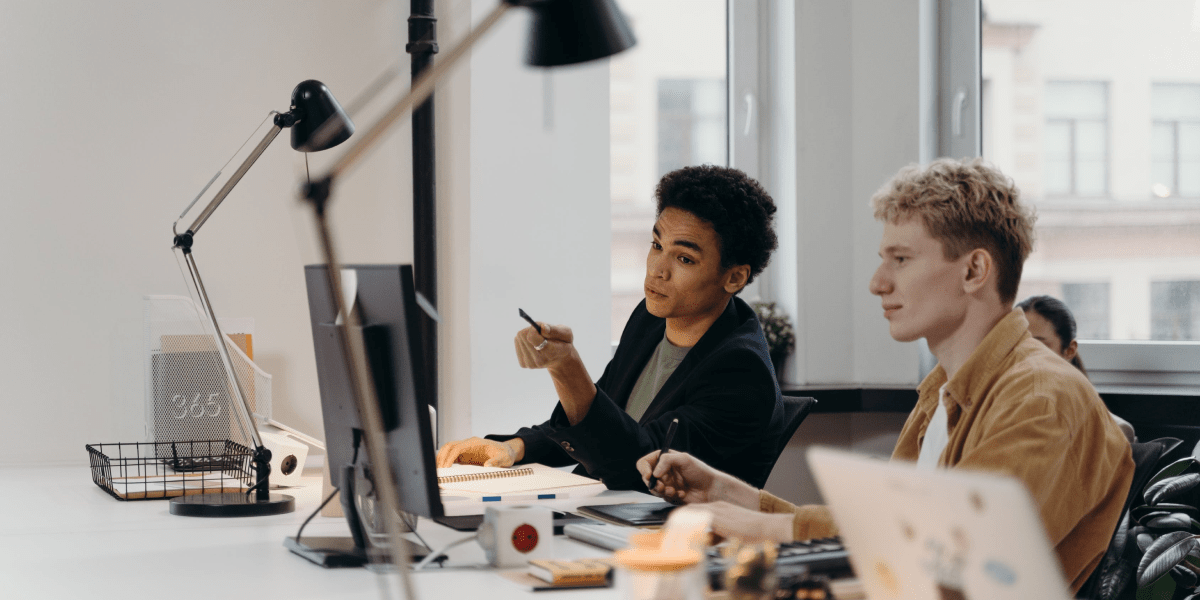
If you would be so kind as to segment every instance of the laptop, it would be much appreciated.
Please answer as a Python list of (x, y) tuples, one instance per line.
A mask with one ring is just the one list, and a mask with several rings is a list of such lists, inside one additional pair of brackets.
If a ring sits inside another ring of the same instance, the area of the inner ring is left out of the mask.
[(1069, 600), (1071, 596), (1035, 505), (1023, 485), (1017, 479), (1001, 475), (957, 470), (918, 470), (909, 463), (891, 463), (818, 446), (808, 453), (808, 460), (820, 490), (832, 512), (856, 574), (870, 599), (943, 600), (962, 597), (972, 600)]

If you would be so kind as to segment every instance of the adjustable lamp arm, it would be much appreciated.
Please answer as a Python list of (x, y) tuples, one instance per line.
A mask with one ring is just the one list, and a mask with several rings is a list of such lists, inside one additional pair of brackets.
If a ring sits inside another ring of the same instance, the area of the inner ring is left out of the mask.
[[(219, 325), (192, 253), (194, 236), (279, 134), (283, 127), (295, 124), (295, 117), (290, 113), (276, 113), (272, 127), (184, 233), (175, 233), (173, 246), (183, 253), (188, 272), (210, 326), (215, 333), (217, 350), (228, 378), (232, 392), (236, 397), (235, 403), (243, 432), (253, 443), (257, 477), (256, 484), (268, 477), (271, 454), (265, 447), (249, 408), (243, 388), (224, 342), (224, 335)], [(269, 485), (261, 485), (256, 490), (259, 495), (268, 493)], [(266, 469), (261, 469), (262, 463), (266, 464)]]
[(185, 233), (176, 235), (175, 246), (185, 248), (190, 248), (192, 239), (199, 230), (274, 140), (283, 128), (290, 127), (296, 123), (296, 117), (293, 110), (286, 113), (276, 113), (273, 119), (273, 126), (199, 215)]
[[(353, 125), (324, 85), (313, 79), (298, 84), (293, 92), (290, 111), (276, 114), (270, 129), (184, 233), (174, 232), (173, 247), (181, 251), (192, 283), (209, 324), (215, 335), (215, 344), (223, 366), (238, 415), (238, 425), (254, 447), (253, 461), (256, 475), (254, 489), (258, 502), (269, 501), (269, 478), (271, 453), (265, 446), (253, 418), (242, 383), (235, 370), (212, 304), (209, 299), (192, 252), (195, 235), (285, 127), (293, 128), (292, 145), (294, 149), (307, 152), (323, 150), (341, 143), (353, 133)], [(325, 133), (321, 142), (314, 142), (311, 135), (319, 129)]]

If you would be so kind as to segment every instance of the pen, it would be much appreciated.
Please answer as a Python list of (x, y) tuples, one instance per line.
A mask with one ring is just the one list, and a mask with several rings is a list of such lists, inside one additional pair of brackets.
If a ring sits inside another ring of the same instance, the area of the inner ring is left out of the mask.
[(541, 326), (528, 315), (523, 309), (519, 308), (519, 315), (531, 325), (537, 331), (539, 335), (542, 335), (542, 330)]
[(541, 351), (547, 345), (549, 340), (545, 338), (541, 326), (528, 315), (523, 309), (519, 308), (519, 315), (531, 325), (536, 330), (538, 334), (543, 336), (543, 340), (539, 345), (535, 346), (535, 350)]
[[(674, 436), (677, 430), (678, 424), (678, 418), (672, 419), (672, 421), (667, 430), (660, 452), (660, 457), (668, 452)], [(657, 479), (652, 473), (649, 479), (648, 489), (653, 489), (657, 484)]]

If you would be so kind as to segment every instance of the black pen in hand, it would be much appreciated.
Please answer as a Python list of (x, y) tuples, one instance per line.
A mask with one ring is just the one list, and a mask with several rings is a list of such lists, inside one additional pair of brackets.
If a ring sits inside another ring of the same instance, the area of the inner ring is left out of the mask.
[(523, 309), (519, 308), (519, 315), (531, 325), (536, 330), (538, 334), (543, 336), (543, 341), (533, 348), (539, 352), (544, 349), (549, 341), (545, 336), (540, 325), (529, 316)]
[[(660, 452), (659, 461), (668, 451), (678, 427), (678, 418), (672, 419), (672, 421), (667, 430)], [(648, 488), (649, 490), (653, 490), (657, 484), (657, 479), (653, 474), (653, 469), (649, 479)]]

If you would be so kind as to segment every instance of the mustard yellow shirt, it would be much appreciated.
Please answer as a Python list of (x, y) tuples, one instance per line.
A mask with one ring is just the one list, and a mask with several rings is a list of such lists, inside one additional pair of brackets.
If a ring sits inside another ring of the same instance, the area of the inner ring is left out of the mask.
[[(938, 462), (943, 467), (1006, 473), (1022, 480), (1038, 506), (1047, 533), (1073, 591), (1077, 591), (1099, 563), (1111, 539), (1135, 470), (1129, 443), (1115, 424), (1089, 381), (1078, 370), (1030, 336), (1024, 312), (1016, 308), (993, 328), (950, 382), (939, 364), (918, 387), (919, 400), (905, 423), (892, 456), (893, 460), (915, 461), (938, 400), (940, 387), (946, 382), (946, 404), (949, 441)], [(795, 506), (762, 490), (759, 508), (765, 512), (795, 512), (793, 535), (798, 539), (825, 537), (838, 533), (831, 515), (825, 506)]]

